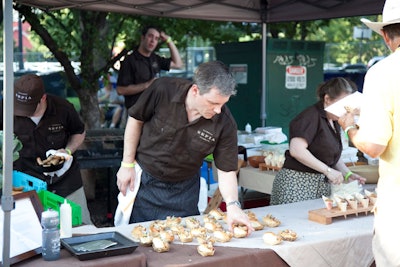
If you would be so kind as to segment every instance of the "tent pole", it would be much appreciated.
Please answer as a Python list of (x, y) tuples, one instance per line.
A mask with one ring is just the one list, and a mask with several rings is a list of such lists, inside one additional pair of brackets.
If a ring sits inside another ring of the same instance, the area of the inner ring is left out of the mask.
[(12, 0), (3, 0), (3, 23), (4, 27), (3, 34), (3, 52), (4, 58), (3, 62), (4, 66), (3, 79), (3, 93), (4, 97), (3, 104), (3, 170), (3, 184), (1, 202), (1, 207), (4, 212), (3, 235), (3, 251), (2, 258), (3, 266), (6, 267), (10, 266), (10, 232), (11, 212), (14, 207), (14, 200), (12, 194), (12, 179), (13, 157), (13, 80), (14, 78), (13, 69), (13, 13)]
[(267, 33), (267, 26), (266, 22), (263, 22), (262, 25), (262, 82), (261, 109), (261, 115), (260, 113), (261, 121), (261, 126), (264, 127), (266, 126), (266, 121), (267, 117), (266, 110), (266, 90), (267, 92), (266, 83), (267, 70), (266, 63), (266, 59), (267, 49), (266, 45)]

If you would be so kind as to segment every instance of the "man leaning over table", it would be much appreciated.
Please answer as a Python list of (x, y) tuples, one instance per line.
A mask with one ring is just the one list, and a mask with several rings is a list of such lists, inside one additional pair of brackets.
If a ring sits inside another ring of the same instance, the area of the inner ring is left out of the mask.
[(234, 223), (244, 224), (249, 228), (248, 235), (253, 231), (247, 216), (242, 210), (238, 201), (238, 189), (236, 173), (238, 157), (237, 152), (237, 127), (235, 121), (226, 105), (230, 97), (236, 94), (236, 83), (228, 69), (222, 62), (214, 61), (201, 64), (194, 73), (193, 82), (185, 79), (164, 77), (158, 79), (144, 92), (139, 100), (129, 111), (129, 118), (125, 129), (123, 160), (117, 175), (117, 186), (124, 196), (128, 189), (134, 191), (135, 168), (141, 167), (142, 172), (140, 185), (132, 211), (130, 223), (160, 219), (164, 219), (168, 216), (190, 216), (200, 214), (197, 207), (200, 187), (199, 170), (206, 156), (213, 153), (216, 167), (218, 168), (219, 186), (221, 193), (227, 204), (227, 222), (231, 231)]
[(377, 186), (378, 199), (376, 205), (374, 224), (373, 250), (376, 266), (381, 267), (400, 266), (400, 234), (399, 227), (400, 221), (399, 208), (400, 184), (400, 80), (399, 76), (400, 56), (400, 0), (387, 0), (383, 9), (382, 22), (372, 22), (365, 19), (361, 19), (367, 26), (382, 36), (387, 46), (393, 53), (369, 69), (365, 78), (363, 90), (363, 101), (357, 126), (353, 115), (350, 111), (339, 119), (340, 124), (356, 147), (363, 152), (374, 158), (379, 157), (379, 178)]

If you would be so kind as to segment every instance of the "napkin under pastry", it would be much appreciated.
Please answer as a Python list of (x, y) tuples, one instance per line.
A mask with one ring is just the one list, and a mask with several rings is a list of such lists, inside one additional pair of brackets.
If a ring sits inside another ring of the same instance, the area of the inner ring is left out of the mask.
[(114, 226), (128, 225), (131, 215), (135, 199), (140, 186), (142, 170), (139, 164), (136, 163), (135, 168), (135, 175), (134, 190), (132, 191), (128, 188), (125, 196), (120, 192), (118, 195), (118, 205), (115, 212), (114, 221)]
[(46, 157), (48, 157), (52, 155), (63, 157), (65, 158), (65, 160), (62, 168), (56, 171), (52, 172), (44, 172), (44, 175), (53, 177), (55, 176), (60, 177), (66, 173), (69, 169), (71, 166), (73, 160), (73, 156), (70, 155), (66, 153), (60, 152), (56, 151), (58, 150), (51, 149), (46, 152)]

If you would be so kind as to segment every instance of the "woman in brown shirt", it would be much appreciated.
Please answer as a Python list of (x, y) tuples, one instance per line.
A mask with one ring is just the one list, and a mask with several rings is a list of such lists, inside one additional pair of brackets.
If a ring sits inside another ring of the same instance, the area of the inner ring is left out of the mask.
[[(331, 192), (330, 184), (339, 184), (343, 182), (345, 176), (350, 171), (340, 158), (342, 149), (340, 126), (337, 122), (338, 118), (334, 115), (325, 111), (325, 108), (350, 94), (354, 91), (354, 87), (344, 78), (338, 77), (330, 80), (320, 85), (317, 90), (319, 101), (315, 104), (307, 108), (291, 121), (289, 129), (290, 141), (289, 149), (285, 154), (285, 162), (282, 169), (277, 174), (274, 181), (271, 196), (271, 205), (283, 204), (319, 198), (323, 195), (329, 196)], [(365, 179), (356, 174), (352, 174), (349, 178), (364, 183)]]

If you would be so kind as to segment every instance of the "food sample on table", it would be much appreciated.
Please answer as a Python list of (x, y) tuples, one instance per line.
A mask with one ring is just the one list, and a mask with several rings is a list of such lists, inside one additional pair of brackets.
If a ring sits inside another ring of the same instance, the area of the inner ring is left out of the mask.
[(345, 197), (346, 200), (352, 209), (357, 210), (358, 208), (358, 202), (356, 198), (353, 196), (349, 195)]
[(140, 236), (139, 241), (139, 243), (143, 246), (152, 246), (153, 241), (153, 237), (151, 236), (147, 233), (143, 234), (145, 235)]
[(169, 251), (170, 247), (169, 243), (165, 241), (158, 237), (154, 237), (152, 241), (153, 241), (152, 244), (153, 250), (160, 253)]
[(170, 243), (174, 241), (175, 237), (173, 232), (170, 230), (164, 230), (159, 232), (159, 237), (164, 241), (166, 241)]
[(251, 218), (250, 220), (251, 226), (255, 229), (253, 230), (258, 231), (264, 229), (264, 225), (259, 221), (258, 220), (257, 218)]
[(197, 237), (201, 236), (206, 235), (207, 231), (205, 227), (201, 226), (200, 226), (196, 228), (191, 228), (191, 234), (194, 236), (192, 237)]
[(248, 233), (248, 229), (247, 226), (243, 225), (234, 225), (233, 228), (233, 236), (236, 238), (242, 238), (246, 237)]
[(283, 240), (288, 241), (295, 241), (297, 238), (297, 233), (292, 230), (288, 229), (284, 230), (280, 232), (280, 236), (281, 236)]
[(280, 220), (279, 220), (270, 214), (265, 215), (267, 216), (263, 216), (262, 220), (265, 225), (269, 227), (276, 227), (280, 225), (281, 224)]
[(167, 216), (166, 221), (165, 223), (166, 227), (170, 227), (174, 225), (179, 225), (181, 222), (182, 218), (180, 217), (171, 216)]
[(371, 203), (375, 205), (377, 199), (377, 195), (376, 192), (370, 192), (369, 190), (365, 189), (364, 191), (366, 196), (368, 197)]
[(281, 236), (276, 234), (272, 232), (265, 232), (263, 235), (263, 239), (264, 243), (268, 244), (269, 245), (276, 245), (281, 243), (283, 239), (282, 238)]
[(198, 253), (202, 256), (206, 257), (207, 256), (213, 256), (215, 252), (215, 248), (214, 248), (212, 243), (211, 242), (204, 244), (200, 244), (197, 248)]
[(185, 223), (186, 227), (192, 229), (197, 228), (201, 226), (200, 223), (200, 222), (197, 218), (193, 217), (189, 217), (185, 219)]
[(221, 243), (229, 242), (233, 236), (232, 232), (223, 230), (224, 229), (220, 229), (213, 232), (213, 236), (217, 242), (223, 242)]
[(136, 225), (138, 226), (135, 226), (131, 232), (131, 235), (134, 241), (136, 242), (140, 242), (140, 237), (144, 236), (146, 233), (146, 229), (145, 227), (141, 225)]
[(185, 230), (178, 233), (179, 240), (183, 243), (186, 243), (194, 241), (193, 240), (193, 236), (189, 230)]
[(213, 217), (217, 220), (224, 220), (226, 216), (226, 215), (221, 209), (217, 208), (216, 209), (212, 209), (208, 214)]
[(362, 194), (357, 192), (357, 193), (354, 194), (354, 196), (361, 204), (363, 208), (367, 208), (369, 205), (369, 198), (367, 196), (363, 195)]
[(330, 210), (333, 208), (333, 203), (334, 201), (332, 199), (325, 196), (322, 196), (324, 203), (327, 209)]

